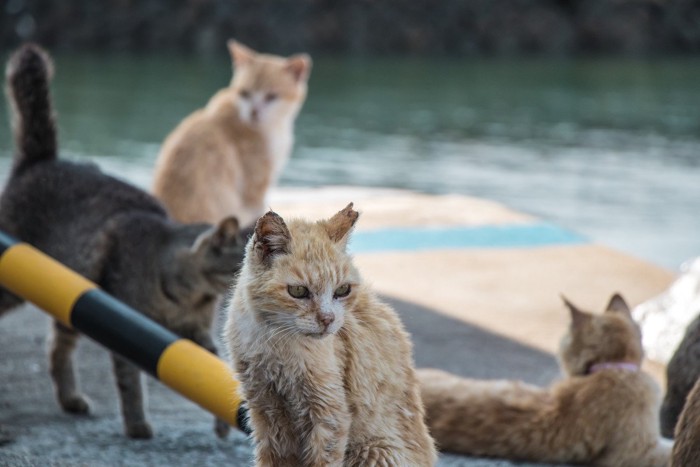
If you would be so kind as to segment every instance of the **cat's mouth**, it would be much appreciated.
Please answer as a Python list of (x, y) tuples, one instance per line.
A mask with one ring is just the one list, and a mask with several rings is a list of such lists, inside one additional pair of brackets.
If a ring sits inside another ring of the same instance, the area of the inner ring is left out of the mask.
[(335, 334), (332, 332), (327, 330), (325, 331), (315, 333), (307, 334), (309, 336), (320, 340), (330, 335)]
[(315, 339), (319, 339), (319, 340), (329, 336), (335, 334), (335, 330), (333, 330), (329, 328), (326, 329), (317, 331), (303, 330), (302, 332), (305, 336), (314, 338)]
[(297, 321), (295, 326), (298, 333), (304, 336), (316, 339), (322, 339), (328, 336), (337, 334), (337, 333), (342, 327), (342, 319), (327, 323), (317, 322), (302, 318)]

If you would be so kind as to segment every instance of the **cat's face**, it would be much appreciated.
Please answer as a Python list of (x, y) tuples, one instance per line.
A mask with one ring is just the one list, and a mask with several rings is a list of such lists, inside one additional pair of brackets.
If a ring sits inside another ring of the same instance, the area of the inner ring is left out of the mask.
[(246, 288), (259, 322), (280, 329), (280, 335), (310, 336), (320, 338), (336, 333), (342, 328), (347, 311), (352, 308), (360, 282), (359, 276), (346, 250), (348, 236), (358, 217), (351, 204), (330, 219), (312, 223), (294, 219), (287, 225), (282, 218), (273, 212), (269, 212), (260, 218), (256, 224), (255, 233), (248, 244), (244, 268), (248, 269), (246, 283), (237, 285)]
[(242, 263), (244, 253), (245, 243), (239, 234), (238, 221), (233, 217), (227, 217), (214, 226), (204, 229), (199, 225), (193, 225), (183, 228), (180, 240), (176, 242), (178, 246), (173, 248), (162, 258), (164, 275), (162, 280), (166, 295), (181, 304), (197, 304), (224, 293), (230, 286)]
[(226, 217), (215, 226), (199, 236), (191, 248), (190, 253), (193, 260), (201, 274), (217, 293), (224, 293), (232, 282), (234, 274), (240, 269), (244, 255), (245, 243), (239, 234), (239, 225), (236, 217)]
[(241, 120), (252, 127), (269, 127), (295, 118), (305, 100), (307, 88), (307, 82), (311, 67), (311, 59), (307, 54), (301, 54), (286, 58), (271, 55), (259, 54), (235, 41), (231, 40), (228, 45), (234, 64), (235, 70), (231, 85), (235, 93), (236, 106)]
[(564, 299), (571, 315), (571, 324), (568, 332), (561, 341), (559, 359), (563, 370), (570, 375), (584, 375), (588, 373), (593, 364), (607, 362), (626, 362), (639, 365), (643, 357), (640, 329), (632, 318), (629, 307), (620, 295), (615, 294), (611, 299), (605, 311), (601, 314), (592, 314), (580, 310)]

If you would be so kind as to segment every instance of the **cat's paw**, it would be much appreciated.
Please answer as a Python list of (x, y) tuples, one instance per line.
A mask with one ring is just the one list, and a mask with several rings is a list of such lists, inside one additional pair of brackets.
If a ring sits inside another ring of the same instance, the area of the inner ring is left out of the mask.
[(219, 439), (226, 439), (231, 429), (229, 424), (223, 420), (216, 418), (214, 425), (214, 430)]
[(394, 454), (395, 450), (388, 446), (380, 445), (366, 445), (364, 446), (359, 446), (355, 449), (350, 450), (346, 455), (345, 465), (356, 467), (395, 467), (400, 465)]
[(133, 439), (151, 439), (153, 436), (153, 431), (149, 423), (145, 421), (141, 422), (133, 423), (126, 425), (126, 432), (127, 436)]
[(87, 398), (79, 394), (75, 394), (64, 398), (60, 401), (62, 407), (65, 412), (80, 415), (86, 415), (90, 413), (90, 405)]

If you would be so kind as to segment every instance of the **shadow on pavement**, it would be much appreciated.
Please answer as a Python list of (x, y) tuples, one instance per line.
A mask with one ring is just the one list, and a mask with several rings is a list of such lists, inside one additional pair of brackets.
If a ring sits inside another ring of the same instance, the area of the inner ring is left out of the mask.
[(389, 303), (398, 311), (407, 330), (411, 333), (414, 345), (414, 356), (417, 367), (436, 367), (465, 377), (484, 379), (519, 379), (533, 384), (548, 385), (558, 376), (559, 372), (555, 357), (550, 354), (517, 342), (474, 325), (446, 316), (428, 308), (390, 297), (384, 296), (383, 299)]

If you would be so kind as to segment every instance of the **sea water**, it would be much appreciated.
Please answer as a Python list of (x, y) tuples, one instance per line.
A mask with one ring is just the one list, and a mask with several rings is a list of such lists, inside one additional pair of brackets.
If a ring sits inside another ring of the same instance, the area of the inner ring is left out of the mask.
[[(675, 270), (682, 261), (700, 254), (700, 217), (698, 213), (700, 187), (700, 59), (660, 58), (651, 60), (633, 59), (452, 59), (315, 57), (307, 101), (297, 122), (297, 138), (293, 156), (282, 176), (281, 185), (314, 186), (334, 184), (406, 188), (430, 193), (457, 193), (493, 199), (576, 231), (591, 239)], [(204, 104), (212, 93), (229, 83), (231, 70), (228, 57), (89, 55), (57, 55), (54, 91), (63, 157), (96, 161), (112, 173), (148, 188), (161, 141), (183, 117)], [(7, 114), (0, 112), (0, 175), (4, 181), (10, 163), (11, 143)]]

